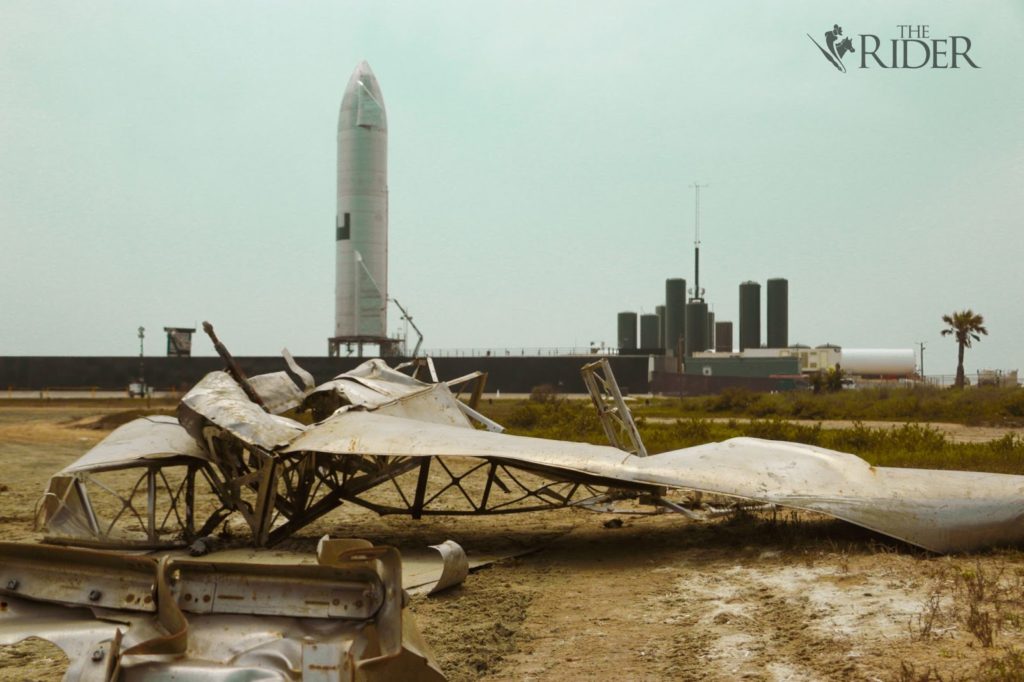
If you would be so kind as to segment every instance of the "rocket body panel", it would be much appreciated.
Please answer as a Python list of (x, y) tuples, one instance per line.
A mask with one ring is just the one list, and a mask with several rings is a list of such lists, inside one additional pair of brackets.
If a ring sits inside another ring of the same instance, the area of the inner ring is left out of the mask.
[(338, 152), (336, 246), (336, 337), (386, 337), (388, 210), (387, 179), (387, 132), (386, 113), (378, 83), (367, 63), (362, 61), (352, 74), (341, 103), (338, 127)]

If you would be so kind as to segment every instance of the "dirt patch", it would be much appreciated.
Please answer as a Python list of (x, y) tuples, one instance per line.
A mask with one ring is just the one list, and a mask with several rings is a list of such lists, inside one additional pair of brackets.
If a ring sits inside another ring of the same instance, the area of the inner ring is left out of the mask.
[(68, 659), (57, 646), (46, 641), (33, 637), (13, 645), (0, 647), (0, 682), (30, 682), (62, 679), (68, 665)]
[(412, 609), (420, 625), (431, 623), (447, 623), (448, 635), (440, 639), (435, 631), (428, 633), (428, 640), (432, 642), (438, 663), (451, 681), (474, 680), (500, 669), (508, 657), (519, 649), (525, 620), (536, 591), (519, 583), (517, 577), (521, 564), (521, 560), (511, 560), (499, 566), (479, 571), (463, 585), (431, 598), (420, 598), (414, 602)]
[(144, 410), (134, 409), (114, 412), (95, 417), (90, 417), (70, 420), (68, 425), (73, 428), (87, 429), (108, 432), (120, 426), (138, 418), (157, 415), (174, 416), (177, 410), (171, 409), (148, 409)]
[[(618, 514), (622, 527), (604, 527), (609, 517), (580, 510), (475, 518), (382, 518), (346, 505), (289, 539), (284, 548), (311, 551), (319, 535), (361, 537), (402, 547), (417, 547), (451, 538), (472, 551), (541, 545), (539, 551), (474, 572), (463, 586), (437, 597), (416, 597), (411, 605), (421, 629), (451, 680), (671, 679), (686, 680), (888, 680), (911, 679), (1000, 679), (998, 670), (1024, 669), (1024, 555), (1006, 549), (968, 556), (936, 557), (850, 525), (814, 515), (745, 516), (697, 525), (675, 515), (644, 517)], [(0, 405), (0, 536), (5, 540), (39, 540), (31, 525), (33, 507), (49, 475), (75, 459), (103, 436), (103, 431), (80, 427), (124, 408), (37, 407), (15, 410)], [(55, 647), (38, 639), (0, 648), (0, 680), (58, 679), (67, 663)]]

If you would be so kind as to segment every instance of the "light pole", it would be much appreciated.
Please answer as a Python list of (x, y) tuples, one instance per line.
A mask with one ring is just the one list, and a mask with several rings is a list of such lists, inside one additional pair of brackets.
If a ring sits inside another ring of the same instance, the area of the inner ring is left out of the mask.
[(148, 392), (147, 391), (144, 375), (144, 340), (145, 330), (143, 326), (138, 327), (139, 349), (140, 349), (139, 358), (139, 382), (144, 395)]
[(918, 341), (920, 356), (920, 375), (923, 382), (925, 380), (924, 367), (924, 360), (923, 360), (925, 345), (927, 344), (923, 341)]

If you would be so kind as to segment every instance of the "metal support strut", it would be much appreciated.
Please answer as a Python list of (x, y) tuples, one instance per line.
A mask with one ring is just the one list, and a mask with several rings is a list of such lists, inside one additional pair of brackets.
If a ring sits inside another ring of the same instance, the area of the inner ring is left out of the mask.
[(603, 358), (586, 365), (581, 369), (582, 377), (597, 411), (606, 435), (613, 446), (637, 456), (644, 457), (648, 454), (639, 434), (631, 413), (624, 400), (607, 358)]

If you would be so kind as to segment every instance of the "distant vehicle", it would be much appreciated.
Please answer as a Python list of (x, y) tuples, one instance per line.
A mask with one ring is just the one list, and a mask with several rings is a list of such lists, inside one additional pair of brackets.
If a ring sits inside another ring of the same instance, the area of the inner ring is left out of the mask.
[(150, 388), (143, 382), (133, 382), (128, 385), (127, 393), (129, 398), (141, 397), (145, 397), (150, 394)]

